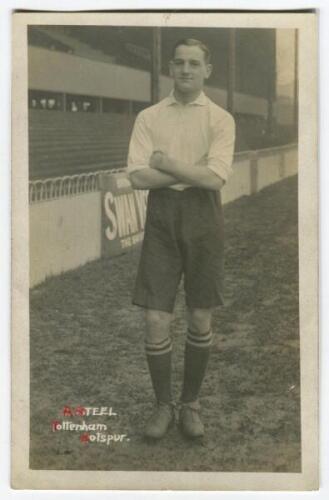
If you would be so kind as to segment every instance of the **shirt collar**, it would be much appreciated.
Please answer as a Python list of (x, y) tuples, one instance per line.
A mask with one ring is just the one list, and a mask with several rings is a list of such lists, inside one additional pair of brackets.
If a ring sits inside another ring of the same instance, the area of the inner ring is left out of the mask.
[[(197, 98), (193, 101), (187, 104), (188, 105), (199, 105), (201, 106), (206, 105), (207, 98), (203, 91), (201, 91), (201, 92)], [(181, 104), (175, 97), (174, 93), (174, 89), (172, 89), (168, 97), (167, 98), (167, 105), (180, 104)]]

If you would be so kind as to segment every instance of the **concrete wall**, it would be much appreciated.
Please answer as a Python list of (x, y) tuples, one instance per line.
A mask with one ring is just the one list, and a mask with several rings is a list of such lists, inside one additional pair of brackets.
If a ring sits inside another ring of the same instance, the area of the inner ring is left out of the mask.
[[(30, 89), (105, 97), (147, 102), (150, 101), (150, 73), (140, 70), (118, 65), (85, 58), (37, 47), (29, 46), (28, 53), (28, 84)], [(265, 99), (239, 93), (235, 93), (235, 107), (236, 111), (266, 116), (267, 110), (267, 103)], [(207, 95), (219, 105), (226, 107), (227, 94), (226, 90), (213, 87), (206, 86), (205, 90)], [(163, 75), (160, 80), (160, 88), (161, 98), (166, 97), (172, 88), (172, 79)]]
[(275, 154), (274, 154), (259, 158), (257, 164), (257, 190), (260, 190), (268, 185), (272, 184), (276, 182), (282, 178), (280, 174), (280, 167), (282, 159), (280, 154)]
[(29, 47), (28, 56), (28, 81), (29, 89), (45, 90), (57, 92), (61, 92), (135, 100), (149, 101), (150, 75), (146, 72), (126, 67), (87, 59), (73, 55), (35, 47)]
[[(102, 208), (100, 190), (95, 192), (79, 194), (43, 201), (35, 202), (30, 205), (30, 285), (34, 286), (48, 277), (79, 267), (87, 262), (101, 257)], [(245, 152), (236, 154), (233, 167), (233, 174), (222, 191), (222, 197), (223, 203), (228, 203), (242, 196), (251, 194), (286, 177), (297, 174), (297, 146), (291, 146), (285, 147), (255, 152)]]
[(294, 149), (287, 149), (284, 153), (284, 161), (285, 177), (287, 177), (293, 175), (297, 173), (298, 161), (298, 152), (297, 148), (292, 148)]
[(101, 198), (100, 191), (82, 194), (70, 197), (44, 201), (30, 205), (30, 285), (33, 286), (46, 278), (78, 267), (89, 261), (99, 258), (101, 254)]
[(224, 187), (221, 192), (222, 196), (222, 203), (224, 204), (232, 201), (242, 196), (251, 194), (250, 166), (250, 160), (243, 157), (239, 157), (237, 156), (234, 162), (233, 169), (233, 173)]
[(257, 191), (284, 178), (296, 174), (298, 169), (297, 154), (297, 148), (292, 149), (283, 147), (274, 149), (273, 152), (267, 153), (260, 155), (257, 161)]

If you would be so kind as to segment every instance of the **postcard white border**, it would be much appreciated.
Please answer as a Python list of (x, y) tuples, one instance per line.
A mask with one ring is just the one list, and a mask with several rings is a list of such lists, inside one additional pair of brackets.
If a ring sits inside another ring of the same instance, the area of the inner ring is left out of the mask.
[[(97, 13), (82, 14), (78, 13), (62, 14), (14, 14), (13, 55), (13, 147), (12, 151), (13, 169), (12, 185), (13, 259), (12, 289), (13, 305), (12, 328), (13, 332), (12, 347), (13, 352), (12, 365), (13, 386), (12, 483), (15, 488), (48, 489), (159, 489), (192, 490), (303, 490), (317, 489), (318, 484), (318, 310), (318, 275), (317, 160), (317, 71), (316, 14), (193, 14)], [(28, 293), (29, 264), (28, 259), (27, 133), (27, 55), (26, 24), (136, 25), (136, 17), (141, 17), (141, 25), (227, 27), (298, 28), (300, 33), (299, 42), (300, 119), (299, 142), (299, 222), (301, 365), (302, 439), (302, 474), (262, 473), (215, 473), (153, 472), (65, 471), (36, 471), (28, 469), (29, 415), (29, 403), (28, 382), (29, 378)]]

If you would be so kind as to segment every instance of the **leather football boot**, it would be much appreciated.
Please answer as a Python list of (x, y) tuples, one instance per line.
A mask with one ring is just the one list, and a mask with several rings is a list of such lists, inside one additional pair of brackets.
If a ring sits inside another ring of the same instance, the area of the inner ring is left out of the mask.
[(196, 438), (204, 436), (204, 425), (200, 417), (200, 406), (198, 401), (187, 403), (182, 403), (179, 416), (179, 425), (184, 435), (190, 438)]
[(165, 436), (169, 428), (174, 421), (174, 409), (172, 403), (167, 403), (159, 402), (153, 414), (148, 421), (145, 427), (144, 434), (146, 438), (156, 439), (160, 439)]

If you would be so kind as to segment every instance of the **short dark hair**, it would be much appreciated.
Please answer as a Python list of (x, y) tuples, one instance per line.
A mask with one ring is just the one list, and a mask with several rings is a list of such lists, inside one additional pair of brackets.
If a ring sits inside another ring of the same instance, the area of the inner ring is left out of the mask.
[(181, 39), (177, 41), (173, 47), (172, 52), (172, 56), (174, 59), (175, 52), (178, 47), (183, 45), (188, 46), (197, 46), (203, 51), (204, 55), (205, 62), (208, 64), (210, 61), (211, 56), (209, 48), (202, 42), (199, 40), (191, 38), (184, 38), (186, 39)]

